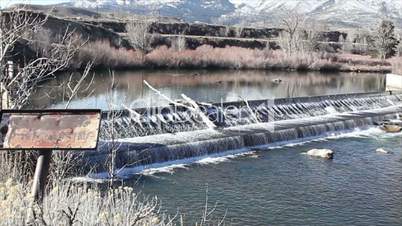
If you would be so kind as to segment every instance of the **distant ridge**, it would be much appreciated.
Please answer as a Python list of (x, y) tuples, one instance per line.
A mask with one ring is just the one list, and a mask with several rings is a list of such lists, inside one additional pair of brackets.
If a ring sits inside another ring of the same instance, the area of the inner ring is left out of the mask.
[(28, 10), (47, 12), (51, 13), (51, 15), (59, 17), (91, 17), (91, 18), (100, 16), (100, 14), (96, 12), (91, 9), (87, 9), (83, 8), (70, 6), (60, 5), (37, 5), (29, 4), (31, 5), (15, 4), (17, 5), (13, 5), (9, 8), (19, 7), (17, 8), (24, 8)]
[(70, 10), (79, 8), (111, 12), (120, 12), (161, 16), (178, 17), (190, 22), (196, 22), (232, 24), (240, 24), (244, 23), (249, 24), (267, 23), (272, 24), (276, 23), (278, 12), (285, 10), (291, 10), (306, 14), (307, 18), (324, 22), (330, 25), (344, 27), (359, 27), (376, 24), (383, 18), (387, 18), (393, 20), (397, 25), (402, 27), (402, 0), (71, 0), (70, 2), (57, 5), (71, 7)]

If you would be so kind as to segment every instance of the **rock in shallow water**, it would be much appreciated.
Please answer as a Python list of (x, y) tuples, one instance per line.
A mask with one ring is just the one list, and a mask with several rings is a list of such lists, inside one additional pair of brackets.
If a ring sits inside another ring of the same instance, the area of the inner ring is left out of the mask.
[(398, 125), (382, 125), (380, 128), (386, 132), (389, 133), (397, 133), (402, 131), (402, 127)]
[(391, 152), (383, 149), (384, 148), (380, 148), (376, 149), (376, 152), (380, 154), (391, 154)]
[(309, 151), (306, 154), (310, 156), (318, 157), (328, 159), (333, 159), (334, 152), (332, 150), (326, 149), (313, 149)]
[(244, 157), (253, 158), (260, 158), (261, 156), (256, 152), (249, 152), (251, 153), (247, 153), (243, 155)]

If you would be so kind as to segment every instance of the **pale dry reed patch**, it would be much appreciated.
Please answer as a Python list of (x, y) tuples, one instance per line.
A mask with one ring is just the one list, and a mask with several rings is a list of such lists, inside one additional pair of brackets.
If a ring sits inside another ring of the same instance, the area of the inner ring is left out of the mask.
[(14, 182), (11, 178), (5, 182), (0, 184), (0, 225), (25, 225), (32, 223), (35, 225), (170, 225), (173, 223), (167, 217), (159, 212), (159, 203), (156, 197), (147, 199), (137, 195), (131, 187), (121, 187), (110, 189), (103, 191), (97, 188), (90, 187), (83, 185), (76, 185), (69, 183), (64, 183), (53, 188), (44, 199), (42, 206), (35, 205), (31, 209), (32, 197), (29, 193), (29, 186)]
[(123, 48), (116, 48), (111, 45), (109, 41), (103, 40), (105, 41), (100, 41), (90, 42), (83, 46), (73, 60), (72, 65), (77, 68), (83, 68), (87, 62), (93, 62), (95, 67), (125, 68), (128, 67), (143, 67), (145, 63), (141, 52), (127, 49)]
[(288, 53), (281, 50), (259, 49), (250, 49), (239, 47), (234, 47), (216, 48), (206, 45), (201, 46), (195, 49), (171, 48), (164, 46), (159, 47), (151, 51), (144, 56), (142, 52), (131, 49), (119, 48), (112, 47), (108, 41), (98, 41), (86, 44), (82, 49), (75, 59), (77, 68), (83, 63), (88, 62), (93, 58), (94, 67), (129, 68), (172, 68), (179, 69), (183, 68), (200, 69), (212, 68), (229, 69), (289, 70), (308, 71), (335, 71), (358, 72), (391, 72), (391, 66), (390, 62), (373, 58), (368, 56), (344, 53), (332, 53), (307, 51)]
[(29, 195), (25, 195), (26, 190), (22, 184), (13, 182), (12, 178), (0, 184), (0, 208), (1, 212), (0, 217), (0, 225), (26, 225), (28, 218), (28, 212), (30, 204), (32, 201), (32, 197)]
[(214, 48), (210, 46), (202, 46), (194, 50), (175, 51), (166, 47), (161, 47), (156, 49), (147, 55), (146, 63), (156, 67), (179, 68), (208, 68), (253, 69), (274, 70), (325, 71), (371, 71), (376, 72), (391, 71), (391, 66), (389, 62), (371, 58), (368, 56), (362, 56), (350, 54), (317, 52), (296, 52), (289, 54), (281, 50), (269, 50), (249, 49), (238, 47)]

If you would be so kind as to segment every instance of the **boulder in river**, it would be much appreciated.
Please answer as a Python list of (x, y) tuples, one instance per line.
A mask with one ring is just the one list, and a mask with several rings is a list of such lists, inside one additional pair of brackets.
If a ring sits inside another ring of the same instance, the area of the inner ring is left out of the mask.
[(380, 123), (379, 122), (380, 128), (386, 132), (391, 133), (397, 133), (402, 131), (402, 121), (400, 120), (385, 120)]
[(376, 152), (380, 154), (391, 154), (391, 152), (386, 150), (382, 148), (378, 148), (377, 150), (376, 148)]
[(309, 151), (306, 154), (310, 156), (318, 157), (328, 159), (333, 159), (334, 152), (332, 150), (326, 149), (313, 149)]
[(402, 127), (399, 125), (382, 125), (380, 128), (386, 132), (389, 133), (397, 133), (402, 131)]

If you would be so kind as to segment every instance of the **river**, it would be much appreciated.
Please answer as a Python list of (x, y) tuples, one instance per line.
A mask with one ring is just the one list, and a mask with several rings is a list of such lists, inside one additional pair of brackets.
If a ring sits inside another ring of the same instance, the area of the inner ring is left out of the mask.
[[(178, 213), (183, 216), (186, 225), (200, 220), (207, 196), (210, 208), (217, 207), (212, 216), (215, 222), (225, 216), (226, 225), (402, 225), (402, 188), (401, 184), (402, 160), (401, 134), (389, 135), (375, 128), (365, 131), (357, 131), (300, 144), (291, 143), (273, 148), (259, 148), (246, 155), (215, 157), (207, 157), (190, 164), (179, 164), (149, 171), (126, 182), (127, 186), (132, 186), (146, 196), (158, 196), (162, 206), (161, 211), (173, 216)], [(345, 93), (374, 92), (385, 90), (384, 74), (352, 74), (346, 73), (324, 74), (316, 72), (304, 73), (292, 72), (242, 71), (202, 71), (142, 70), (144, 71), (99, 71), (85, 81), (83, 88), (71, 103), (71, 108), (100, 108), (106, 110), (111, 108), (159, 106), (169, 104), (143, 83), (144, 80), (172, 99), (179, 99), (182, 93), (197, 101), (208, 102), (218, 102), (288, 97), (311, 96)], [(42, 84), (31, 101), (30, 107), (64, 108), (68, 94), (60, 85), (69, 81), (69, 74), (63, 74)], [(313, 148), (328, 148), (335, 151), (335, 158), (329, 161), (309, 157), (301, 154)], [(376, 148), (383, 148), (394, 153), (387, 155), (376, 153)], [(78, 79), (80, 75), (76, 74), (71, 78)]]
[[(388, 135), (377, 129), (357, 132), (297, 145), (295, 144), (268, 149), (261, 149), (248, 156), (209, 158), (190, 165), (177, 165), (177, 168), (162, 168), (131, 182), (136, 189), (140, 189), (144, 195), (158, 196), (162, 204), (162, 210), (171, 215), (182, 214), (187, 223), (199, 222), (205, 203), (207, 189), (209, 205), (211, 209), (217, 204), (216, 210), (212, 217), (216, 222), (224, 216), (228, 225), (371, 225), (402, 225), (402, 175), (402, 135)], [(314, 148), (330, 148), (336, 153), (334, 159), (329, 161), (310, 157), (300, 154)], [(383, 148), (394, 153), (386, 155), (376, 153), (376, 148)]]

